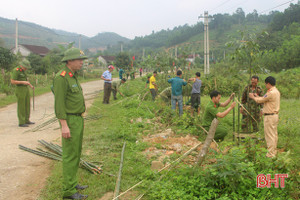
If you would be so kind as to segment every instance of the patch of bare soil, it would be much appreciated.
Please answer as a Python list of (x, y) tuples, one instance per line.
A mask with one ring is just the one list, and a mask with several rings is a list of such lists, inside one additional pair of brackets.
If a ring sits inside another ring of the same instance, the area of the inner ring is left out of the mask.
[[(149, 134), (143, 138), (143, 141), (151, 145), (142, 153), (150, 160), (154, 160), (163, 163), (167, 163), (171, 161), (170, 158), (173, 154), (181, 155), (199, 143), (198, 137), (190, 135), (182, 136), (175, 134), (171, 129), (167, 129), (159, 133), (151, 135)], [(193, 164), (196, 160), (196, 158), (202, 147), (201, 144), (198, 148), (185, 158), (183, 162), (187, 164)], [(211, 148), (218, 152), (219, 151), (215, 143), (211, 143), (210, 148)], [(153, 169), (160, 165), (154, 162), (155, 166), (154, 165)], [(208, 162), (216, 162), (212, 160)]]

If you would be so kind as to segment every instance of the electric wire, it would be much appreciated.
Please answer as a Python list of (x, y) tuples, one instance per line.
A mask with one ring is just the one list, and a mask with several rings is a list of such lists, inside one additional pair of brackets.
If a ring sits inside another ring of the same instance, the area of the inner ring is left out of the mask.
[(236, 5), (226, 9), (223, 11), (224, 13), (229, 10), (233, 10), (231, 9), (236, 8), (242, 5), (242, 4), (246, 4), (244, 3), (248, 2), (248, 0), (246, 0), (242, 2), (237, 4)]
[(232, 0), (228, 0), (222, 3), (216, 7), (208, 11), (210, 12), (214, 11), (216, 9), (222, 6)]
[(259, 13), (260, 14), (264, 13), (270, 10), (272, 10), (279, 7), (292, 2), (296, 0), (291, 0), (289, 1), (284, 3), (269, 9), (267, 9)]

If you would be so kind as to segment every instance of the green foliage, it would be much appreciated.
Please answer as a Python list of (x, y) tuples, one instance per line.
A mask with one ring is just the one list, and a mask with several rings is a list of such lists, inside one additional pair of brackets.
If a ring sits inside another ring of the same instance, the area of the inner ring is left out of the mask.
[(300, 23), (300, 7), (299, 3), (297, 4), (290, 4), (290, 7), (283, 12), (285, 13), (277, 13), (274, 17), (273, 21), (272, 22), (269, 26), (270, 31), (275, 32), (273, 31), (278, 31), (282, 30), (285, 26), (288, 26), (294, 22), (296, 22)]
[(14, 63), (16, 59), (14, 55), (9, 51), (11, 50), (1, 47), (0, 48), (0, 68), (7, 70), (11, 69), (13, 67), (13, 63)]
[[(299, 165), (298, 130), (299, 119), (298, 115), (299, 101), (294, 99), (288, 100), (283, 98), (281, 102), (280, 121), (278, 128), (279, 135), (278, 148), (285, 148), (285, 152), (279, 154), (276, 159), (265, 158), (266, 148), (265, 141), (243, 140), (238, 147), (232, 140), (231, 135), (227, 136), (224, 142), (218, 144), (221, 153), (211, 150), (202, 166), (192, 168), (183, 163), (168, 172), (156, 173), (150, 170), (151, 159), (149, 161), (143, 152), (150, 146), (142, 140), (145, 134), (153, 134), (162, 129), (171, 128), (177, 134), (181, 136), (188, 134), (200, 135), (201, 141), (205, 139), (197, 125), (201, 124), (201, 118), (194, 118), (190, 116), (189, 110), (184, 110), (184, 114), (180, 117), (171, 111), (170, 105), (158, 99), (153, 103), (149, 93), (142, 99), (148, 90), (143, 88), (147, 77), (142, 77), (141, 79), (129, 80), (120, 88), (125, 97), (118, 96), (118, 101), (111, 100), (111, 105), (101, 104), (102, 94), (95, 101), (92, 107), (87, 112), (91, 115), (101, 113), (102, 118), (96, 121), (86, 122), (83, 149), (83, 158), (92, 161), (102, 161), (104, 173), (114, 174), (118, 173), (119, 160), (123, 142), (127, 144), (123, 166), (121, 190), (126, 190), (141, 180), (147, 179), (134, 192), (139, 193), (146, 193), (144, 199), (184, 199), (188, 200), (196, 199), (296, 199), (299, 195), (298, 189), (299, 177)], [(104, 174), (98, 176), (92, 175), (85, 171), (80, 169), (78, 173), (80, 183), (91, 185), (85, 192), (92, 199), (98, 199), (106, 193), (114, 190), (116, 177), (111, 177)], [(61, 195), (61, 164), (56, 164), (40, 199), (54, 199)], [(273, 176), (277, 173), (288, 173), (289, 178), (285, 179), (285, 188), (256, 188), (256, 175), (261, 174), (269, 174)], [(230, 84), (236, 81), (244, 86), (247, 75), (240, 73), (241, 77), (237, 76), (230, 79), (223, 74), (227, 71), (231, 72), (229, 67), (223, 64), (211, 71), (216, 76), (218, 85), (220, 77), (223, 75), (221, 83), (230, 88)], [(221, 123), (230, 128), (232, 127), (232, 115), (223, 118)], [(165, 74), (159, 74), (157, 78), (159, 85), (170, 86), (162, 83), (167, 81)], [(210, 100), (208, 96), (203, 95), (201, 99), (202, 108)], [(174, 154), (168, 158), (172, 161), (178, 158), (181, 154)], [(214, 79), (208, 78), (206, 82), (214, 83)], [(156, 144), (156, 148), (163, 148), (162, 144)], [(216, 162), (209, 162), (213, 158)], [(278, 76), (284, 76), (281, 72)], [(287, 71), (287, 75), (292, 72)], [(151, 118), (151, 123), (147, 122)]]
[(117, 67), (121, 69), (122, 68), (124, 70), (129, 70), (130, 65), (131, 61), (130, 63), (130, 57), (128, 53), (129, 52), (123, 52), (119, 53), (116, 57), (115, 63), (116, 67)]
[[(265, 199), (288, 199), (293, 191), (292, 185), (292, 181), (288, 179), (285, 180), (285, 188), (283, 189), (269, 188), (256, 188), (256, 176), (262, 173), (266, 174), (269, 173), (273, 175), (276, 173), (287, 173), (290, 165), (293, 165), (289, 156), (288, 153), (279, 157), (276, 161), (272, 161), (268, 158), (265, 157), (265, 149), (254, 144), (249, 144), (253, 141), (245, 141), (245, 145), (241, 145), (237, 147), (233, 147), (228, 154), (224, 155), (220, 154), (217, 155), (217, 161), (215, 164), (205, 167), (204, 169), (196, 168), (183, 167), (167, 174), (165, 176), (162, 180), (155, 181), (151, 186), (152, 189), (148, 191), (147, 195), (148, 199), (233, 199), (259, 199), (263, 197)], [(252, 160), (254, 154), (257, 160)], [(281, 163), (290, 163), (289, 165)], [(249, 145), (252, 146), (249, 150)]]
[(239, 70), (247, 70), (251, 77), (251, 74), (260, 72), (260, 70), (259, 66), (256, 62), (261, 56), (261, 51), (260, 51), (258, 43), (256, 41), (256, 35), (242, 31), (240, 31), (241, 36), (240, 40), (234, 41), (232, 41), (228, 43), (228, 47), (233, 47), (235, 50), (233, 54), (232, 55), (232, 59), (237, 66), (238, 71)]
[(32, 71), (38, 74), (44, 74), (46, 73), (46, 69), (43, 67), (42, 62), (42, 57), (38, 55), (34, 54), (30, 54), (27, 58), (31, 65), (32, 69), (29, 70)]
[[(263, 66), (267, 67), (266, 68), (276, 72), (278, 72), (284, 69), (288, 69), (295, 68), (300, 66), (300, 59), (298, 55), (300, 54), (300, 35), (292, 35), (290, 39), (283, 42), (282, 46), (278, 47), (275, 51), (273, 50), (265, 51), (265, 52), (261, 60)], [(300, 32), (300, 26), (299, 28), (299, 34)]]

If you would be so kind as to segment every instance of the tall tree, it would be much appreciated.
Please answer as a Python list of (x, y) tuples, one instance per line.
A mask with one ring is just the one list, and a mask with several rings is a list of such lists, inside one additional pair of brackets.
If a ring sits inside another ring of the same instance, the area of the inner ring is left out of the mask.
[(124, 70), (128, 70), (130, 65), (130, 57), (128, 53), (129, 52), (123, 52), (119, 53), (116, 57), (115, 63), (116, 67), (126, 69)]

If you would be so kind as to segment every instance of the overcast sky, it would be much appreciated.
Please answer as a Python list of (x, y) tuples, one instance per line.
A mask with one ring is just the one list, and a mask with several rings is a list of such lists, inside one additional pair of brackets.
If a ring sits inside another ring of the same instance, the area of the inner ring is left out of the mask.
[[(231, 14), (235, 12), (237, 8), (241, 7), (246, 14), (251, 12), (255, 9), (260, 13), (267, 14), (272, 10), (277, 10), (282, 11), (289, 6), (289, 3), (275, 9), (271, 9), (282, 4), (289, 2), (289, 0), (104, 0), (10, 0), (2, 0), (0, 6), (0, 17), (11, 19), (15, 19), (35, 23), (49, 28), (53, 28), (85, 35), (90, 37), (94, 36), (100, 32), (114, 32), (122, 36), (132, 39), (136, 36), (144, 36), (150, 34), (154, 30), (155, 32), (164, 29), (171, 29), (177, 26), (186, 24), (193, 25), (199, 21), (198, 16), (206, 11), (211, 15), (219, 13), (227, 13)], [(291, 3), (297, 3), (297, 0)]]

